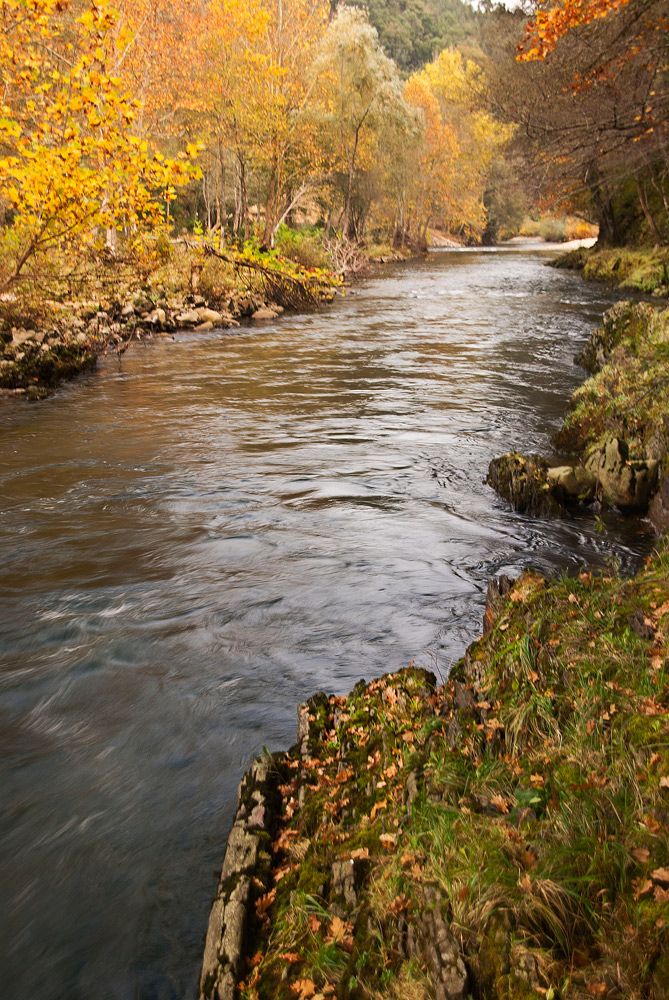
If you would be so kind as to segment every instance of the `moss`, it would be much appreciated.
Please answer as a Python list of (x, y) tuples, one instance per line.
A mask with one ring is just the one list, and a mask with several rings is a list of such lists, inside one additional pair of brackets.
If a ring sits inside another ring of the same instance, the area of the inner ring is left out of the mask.
[(669, 248), (665, 247), (640, 248), (636, 249), (618, 248), (605, 249), (596, 246), (589, 249), (581, 248), (559, 257), (553, 262), (553, 266), (581, 270), (587, 280), (606, 282), (619, 287), (666, 297), (669, 293)]

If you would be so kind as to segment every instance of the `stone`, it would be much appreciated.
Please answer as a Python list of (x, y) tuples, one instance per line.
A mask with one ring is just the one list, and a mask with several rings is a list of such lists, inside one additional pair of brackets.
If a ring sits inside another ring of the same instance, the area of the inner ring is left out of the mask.
[(133, 303), (135, 312), (141, 314), (145, 312), (150, 312), (153, 308), (153, 302), (144, 295), (140, 294), (134, 297)]
[(35, 331), (29, 330), (16, 329), (12, 331), (12, 344), (18, 346), (30, 341), (34, 341), (36, 337)]
[(454, 680), (454, 701), (455, 707), (459, 710), (470, 710), (474, 708), (475, 704), (475, 699), (472, 691), (467, 688), (460, 680)]
[(135, 312), (134, 306), (132, 302), (127, 302), (121, 310), (121, 317), (126, 318), (134, 316)]
[(350, 858), (342, 861), (337, 861), (332, 864), (332, 890), (335, 897), (342, 897), (346, 905), (350, 910), (354, 909), (357, 904), (357, 895), (355, 889), (355, 880), (354, 863)]
[(258, 309), (253, 313), (251, 318), (254, 320), (268, 320), (277, 318), (277, 314), (274, 310), (270, 308), (265, 306)]
[(552, 493), (551, 485), (547, 480), (548, 463), (540, 456), (535, 454), (527, 456), (517, 453), (508, 453), (490, 461), (487, 482), (519, 512), (542, 516), (560, 516), (564, 511), (562, 506)]
[(175, 316), (175, 322), (181, 326), (194, 326), (200, 323), (200, 318), (198, 313), (194, 310), (186, 310)]
[(240, 825), (234, 824), (230, 833), (221, 874), (221, 881), (225, 882), (231, 875), (252, 870), (256, 867), (258, 852), (258, 838)]
[(214, 325), (211, 321), (206, 321), (199, 324), (195, 327), (195, 331), (202, 332), (207, 331), (213, 329)]
[(495, 620), (503, 608), (505, 599), (512, 587), (512, 582), (508, 576), (503, 574), (497, 579), (493, 578), (489, 582), (486, 594), (486, 608), (483, 620), (483, 634), (485, 638), (492, 630)]
[(580, 465), (574, 466), (567, 465), (548, 468), (547, 479), (550, 485), (560, 491), (566, 500), (579, 501), (593, 498), (595, 494), (596, 479), (591, 471)]
[(659, 533), (669, 528), (669, 474), (664, 479), (659, 490), (654, 497), (650, 505), (648, 513), (652, 524)]
[(166, 314), (163, 308), (155, 308), (148, 316), (147, 320), (154, 325), (160, 326), (164, 326), (166, 321)]
[(657, 482), (658, 462), (654, 459), (630, 461), (628, 445), (624, 440), (615, 437), (607, 440), (603, 446), (590, 453), (585, 464), (586, 469), (595, 477), (599, 491), (606, 502), (617, 506), (624, 512), (642, 512), (646, 510), (652, 492)]
[(220, 323), (223, 318), (221, 313), (215, 310), (205, 307), (201, 307), (195, 310), (198, 314), (202, 323), (209, 322), (213, 324)]

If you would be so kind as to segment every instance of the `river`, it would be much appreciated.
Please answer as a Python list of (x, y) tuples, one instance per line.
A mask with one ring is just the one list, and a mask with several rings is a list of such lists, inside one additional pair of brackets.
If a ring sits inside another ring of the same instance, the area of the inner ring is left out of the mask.
[(443, 676), (480, 629), (487, 580), (495, 573), (517, 574), (527, 562), (550, 572), (607, 562), (613, 546), (624, 569), (631, 570), (652, 544), (643, 523), (612, 518), (604, 535), (589, 516), (560, 521), (536, 520), (513, 513), (483, 482), (490, 458), (512, 448), (546, 451), (570, 393), (584, 375), (571, 360), (615, 294), (543, 265), (554, 251), (521, 247), (496, 251), (446, 251), (417, 262), (388, 267), (318, 314), (285, 316), (274, 322), (135, 347), (38, 404), (1, 400), (0, 712), (2, 991), (7, 1000), (162, 1000), (194, 996), (208, 913), (241, 774), (262, 747), (285, 747), (295, 740), (295, 705), (317, 689), (345, 694), (357, 680), (406, 666), (412, 658)]

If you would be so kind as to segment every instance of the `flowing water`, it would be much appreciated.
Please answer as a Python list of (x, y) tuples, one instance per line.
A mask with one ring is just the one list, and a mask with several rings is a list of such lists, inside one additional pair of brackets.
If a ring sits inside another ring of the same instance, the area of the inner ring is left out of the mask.
[(1, 500), (0, 711), (2, 994), (10, 1000), (148, 1000), (194, 996), (205, 926), (241, 774), (262, 747), (285, 747), (295, 741), (295, 704), (320, 688), (344, 694), (359, 680), (418, 661), (443, 676), (479, 631), (487, 580), (497, 572), (516, 574), (528, 562), (548, 572), (607, 562), (613, 545), (623, 567), (631, 570), (652, 543), (644, 524), (612, 519), (604, 536), (588, 515), (565, 521), (534, 520), (514, 513), (483, 483), (490, 458), (511, 448), (546, 451), (570, 393), (583, 376), (571, 359), (614, 296), (572, 274), (543, 266), (551, 253), (524, 249), (433, 253), (428, 260), (388, 268), (318, 314), (287, 316), (273, 323), (204, 335), (192, 333), (130, 351), (36, 405), (4, 400), (0, 409)]

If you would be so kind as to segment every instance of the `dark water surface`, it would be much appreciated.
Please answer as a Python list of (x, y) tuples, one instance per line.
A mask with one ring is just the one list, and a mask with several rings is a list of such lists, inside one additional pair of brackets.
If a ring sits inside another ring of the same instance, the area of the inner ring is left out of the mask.
[[(545, 268), (546, 252), (518, 249), (499, 252), (441, 252), (429, 260), (390, 268), (318, 315), (288, 316), (275, 323), (133, 348), (120, 369), (114, 359), (39, 405), (3, 401), (0, 410), (1, 502), (0, 709), (2, 996), (24, 1000), (191, 997), (194, 993), (203, 937), (239, 776), (262, 746), (283, 747), (295, 741), (295, 704), (319, 688), (343, 694), (359, 679), (407, 665), (412, 658), (443, 673), (480, 629), (486, 583), (494, 572), (516, 573), (528, 562), (548, 571), (606, 561), (610, 547), (589, 518), (552, 522), (515, 515), (483, 483), (489, 459), (511, 448), (546, 450), (569, 394), (582, 377), (571, 358), (614, 296), (571, 273)], [(631, 568), (651, 543), (639, 522), (610, 526), (623, 567)]]

